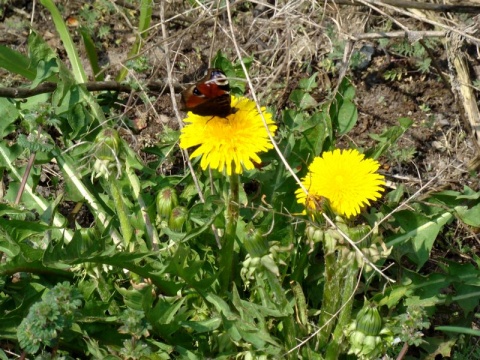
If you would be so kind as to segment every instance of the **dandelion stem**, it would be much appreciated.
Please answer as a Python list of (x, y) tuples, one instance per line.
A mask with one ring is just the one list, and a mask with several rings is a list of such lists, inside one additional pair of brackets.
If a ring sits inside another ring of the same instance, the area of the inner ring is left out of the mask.
[(340, 261), (343, 265), (342, 268), (345, 272), (345, 276), (343, 278), (343, 285), (341, 295), (341, 301), (342, 307), (340, 311), (335, 329), (333, 332), (331, 340), (327, 347), (325, 359), (338, 359), (342, 349), (341, 345), (344, 341), (344, 331), (347, 327), (351, 319), (351, 315), (353, 304), (353, 295), (355, 292), (355, 286), (358, 275), (358, 268), (350, 260), (346, 258), (347, 253), (344, 252), (340, 257)]
[(232, 174), (230, 177), (230, 191), (228, 201), (226, 219), (226, 225), (225, 234), (223, 238), (220, 260), (220, 282), (221, 290), (224, 294), (230, 287), (230, 283), (232, 276), (234, 266), (233, 261), (233, 254), (239, 210), (239, 175), (235, 173), (235, 169), (233, 164)]

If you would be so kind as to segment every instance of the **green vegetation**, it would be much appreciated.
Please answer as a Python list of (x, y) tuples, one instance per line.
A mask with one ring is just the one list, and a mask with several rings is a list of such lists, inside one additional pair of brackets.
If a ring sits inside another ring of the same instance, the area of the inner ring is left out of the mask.
[[(347, 219), (334, 215), (327, 202), (306, 215), (294, 195), (299, 186), (293, 175), (303, 179), (313, 158), (338, 147), (340, 136), (350, 134), (359, 121), (354, 86), (344, 78), (336, 92), (323, 101), (317, 100), (318, 72), (300, 80), (289, 96), (290, 107), (276, 109), (278, 128), (275, 138), (285, 163), (274, 149), (262, 154), (262, 164), (237, 176), (201, 170), (199, 159), (192, 159), (193, 173), (187, 168), (168, 174), (159, 171), (182, 156), (178, 147), (179, 131), (167, 129), (158, 142), (143, 152), (151, 156), (146, 163), (119, 133), (115, 118), (119, 113), (114, 101), (106, 101), (108, 92), (87, 92), (85, 69), (78, 55), (79, 51), (52, 0), (39, 1), (51, 15), (67, 53), (68, 67), (34, 30), (29, 34), (27, 55), (0, 45), (0, 67), (31, 82), (32, 88), (51, 81), (57, 85), (55, 91), (22, 99), (0, 98), (0, 165), (5, 183), (0, 208), (0, 360), (17, 357), (63, 359), (87, 358), (102, 359), (298, 359), (377, 358), (384, 355), (394, 359), (403, 347), (415, 347), (416, 354), (448, 354), (456, 346), (458, 360), (480, 352), (468, 340), (480, 335), (471, 325), (476, 318), (480, 299), (480, 259), (457, 235), (454, 224), (460, 224), (473, 234), (480, 226), (480, 192), (465, 186), (463, 190), (432, 192), (419, 199), (404, 185), (386, 189), (382, 197), (358, 217)], [(386, 128), (380, 135), (370, 135), (375, 145), (358, 149), (371, 159), (387, 159), (392, 167), (409, 161), (415, 150), (398, 147), (398, 142), (413, 125), (412, 119), (399, 118), (398, 125)], [(152, 17), (151, 0), (140, 4), (139, 33), (131, 47), (129, 67), (121, 70), (115, 78), (124, 81), (129, 69), (143, 73), (149, 64), (141, 54)], [(242, 68), (219, 52), (213, 62), (231, 78), (232, 92), (245, 93)], [(425, 270), (437, 243), (471, 255), (470, 263), (445, 259)], [(91, 28), (80, 32), (92, 69), (100, 70)], [(67, 214), (78, 204), (86, 210), (88, 223)], [(99, 38), (109, 35), (105, 28), (99, 28)], [(86, 11), (80, 16), (99, 16)]]

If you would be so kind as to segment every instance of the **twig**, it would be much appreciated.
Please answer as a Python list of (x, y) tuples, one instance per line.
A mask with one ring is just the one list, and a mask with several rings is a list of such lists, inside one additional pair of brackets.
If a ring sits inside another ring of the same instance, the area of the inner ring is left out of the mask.
[[(382, 2), (385, 4), (402, 8), (410, 8), (427, 10), (441, 12), (469, 13), (480, 13), (480, 6), (475, 5), (445, 4), (439, 4), (420, 2), (415, 1), (395, 0), (383, 0)], [(360, 2), (353, 0), (327, 0), (330, 2), (340, 5), (346, 5), (361, 6), (365, 5)]]
[(386, 1), (374, 0), (357, 0), (367, 6), (368, 6), (378, 12), (378, 9), (371, 5), (381, 6), (385, 8), (390, 10), (415, 19), (421, 21), (428, 23), (432, 25), (437, 26), (449, 31), (460, 35), (469, 40), (476, 45), (480, 45), (480, 40), (474, 36), (470, 35), (460, 29), (455, 28), (439, 22), (429, 19), (424, 16), (420, 16), (409, 11), (390, 5)]
[[(22, 197), (22, 195), (25, 189), (26, 184), (32, 168), (35, 160), (36, 154), (35, 152), (32, 152), (29, 158), (26, 169), (21, 181), (15, 200), (15, 205), (19, 204)], [(39, 131), (40, 133), (40, 128)]]
[(401, 360), (405, 357), (406, 353), (408, 350), (409, 346), (407, 342), (405, 342), (401, 350), (396, 359), (397, 360)]
[[(20, 87), (4, 88), (0, 88), (0, 97), (9, 98), (26, 98), (45, 93), (49, 93), (55, 91), (57, 87), (57, 83), (51, 82), (46, 82), (32, 89)], [(101, 81), (99, 82), (87, 82), (80, 85), (84, 85), (88, 91), (109, 91), (128, 92), (135, 91), (130, 85), (121, 83), (114, 81)], [(165, 82), (150, 82), (145, 86), (148, 91), (155, 92), (169, 93), (170, 89)], [(174, 84), (173, 88), (177, 94), (179, 92), (183, 89), (179, 84)]]
[(365, 33), (351, 34), (353, 40), (370, 40), (386, 38), (414, 38), (437, 37), (445, 37), (447, 33), (446, 31), (393, 31), (389, 32), (383, 32)]

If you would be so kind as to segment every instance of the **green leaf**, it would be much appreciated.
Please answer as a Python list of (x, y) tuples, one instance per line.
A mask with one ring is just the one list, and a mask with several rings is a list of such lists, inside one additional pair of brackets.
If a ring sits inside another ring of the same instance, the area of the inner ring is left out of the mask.
[(187, 321), (182, 323), (183, 326), (188, 327), (197, 332), (198, 333), (206, 333), (211, 332), (217, 330), (222, 324), (222, 320), (218, 317), (213, 317), (209, 319), (202, 321)]
[(463, 194), (458, 196), (459, 199), (463, 199), (476, 200), (480, 199), (480, 191), (478, 192), (475, 191), (465, 185), (464, 187)]
[(309, 93), (304, 91), (300, 89), (296, 89), (291, 92), (289, 99), (301, 110), (305, 110), (316, 107), (318, 103)]
[[(429, 255), (437, 236), (443, 225), (449, 221), (454, 216), (449, 212), (445, 212), (436, 216), (431, 219), (419, 213), (415, 213), (412, 211), (401, 211), (392, 214), (403, 233), (391, 237), (386, 241), (387, 247), (396, 246), (396, 250), (398, 250), (405, 254), (421, 268), (425, 262), (429, 259)], [(403, 245), (399, 246), (400, 242)]]
[(101, 72), (101, 68), (99, 64), (97, 50), (94, 42), (87, 30), (83, 27), (80, 27), (79, 31), (82, 37), (87, 56), (88, 58), (96, 81), (103, 81), (105, 77), (104, 72)]
[(475, 227), (480, 227), (480, 204), (478, 204), (470, 208), (466, 206), (459, 206), (455, 207), (455, 209), (456, 213), (461, 220), (468, 225)]
[(299, 84), (299, 88), (305, 90), (306, 92), (310, 92), (318, 87), (318, 85), (316, 81), (317, 75), (318, 77), (318, 72), (316, 72), (309, 78), (304, 78), (300, 79)]
[(143, 38), (146, 38), (148, 35), (147, 31), (150, 25), (153, 7), (153, 0), (141, 0), (140, 9), (140, 15), (138, 29), (139, 32)]
[(22, 76), (29, 80), (33, 81), (36, 76), (36, 69), (34, 65), (33, 67), (30, 59), (22, 54), (3, 45), (0, 45), (0, 66), (8, 71)]
[(33, 235), (42, 234), (46, 231), (52, 229), (52, 227), (35, 222), (29, 221), (25, 221), (10, 219), (8, 220), (0, 217), (0, 226), (8, 235), (14, 242), (18, 243)]
[(365, 156), (369, 158), (377, 159), (387, 151), (413, 124), (413, 120), (409, 118), (400, 118), (398, 120), (401, 126), (394, 126), (389, 128), (384, 131), (379, 135), (374, 134), (370, 134), (370, 137), (379, 142), (376, 146), (370, 149), (365, 152)]
[(456, 333), (470, 335), (479, 337), (480, 335), (480, 330), (476, 329), (462, 327), (452, 326), (436, 326), (435, 329), (437, 331), (451, 332)]
[(349, 100), (344, 100), (341, 105), (337, 117), (338, 121), (338, 125), (339, 135), (345, 134), (351, 130), (355, 125), (358, 119), (358, 113), (357, 108), (354, 103)]
[(15, 130), (15, 126), (10, 126), (17, 120), (19, 116), (19, 112), (15, 105), (10, 99), (4, 98), (0, 98), (0, 139), (3, 139), (4, 136)]
[(205, 299), (215, 307), (216, 311), (223, 314), (228, 318), (232, 319), (236, 317), (235, 316), (234, 314), (230, 309), (229, 304), (215, 294), (210, 293), (205, 296)]
[(174, 322), (177, 314), (178, 314), (184, 305), (187, 299), (185, 296), (172, 302), (165, 299), (161, 299), (156, 303), (154, 308), (147, 314), (152, 319), (154, 323), (165, 324), (170, 324)]

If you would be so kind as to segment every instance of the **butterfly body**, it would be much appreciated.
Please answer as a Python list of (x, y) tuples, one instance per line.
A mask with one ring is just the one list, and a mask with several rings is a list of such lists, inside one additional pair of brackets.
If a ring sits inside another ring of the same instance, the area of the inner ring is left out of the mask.
[(213, 68), (214, 69), (208, 69), (206, 74), (200, 81), (186, 89), (181, 93), (183, 106), (185, 110), (190, 111), (197, 115), (204, 116), (214, 116), (225, 117), (233, 113), (231, 105), (230, 92), (230, 88), (228, 80), (226, 76), (221, 70)]

